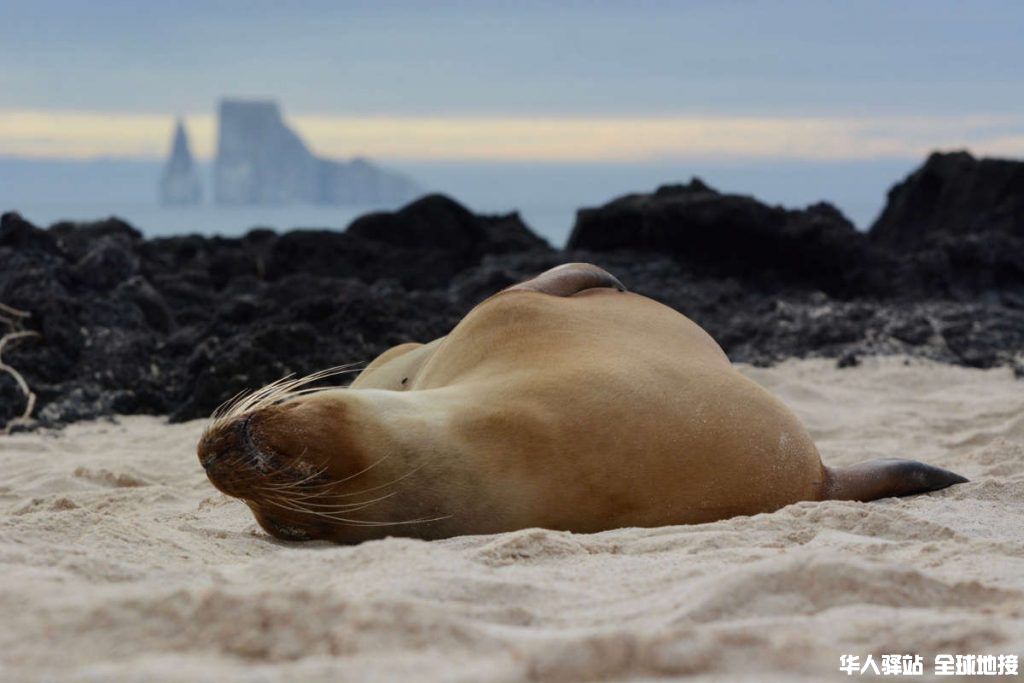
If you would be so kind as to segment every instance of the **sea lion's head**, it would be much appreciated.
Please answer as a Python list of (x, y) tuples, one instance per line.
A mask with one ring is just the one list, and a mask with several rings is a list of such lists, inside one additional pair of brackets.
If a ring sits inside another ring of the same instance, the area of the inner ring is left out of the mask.
[(395, 507), (393, 498), (402, 493), (403, 472), (408, 470), (400, 454), (393, 451), (385, 434), (352, 390), (337, 388), (309, 390), (304, 387), (327, 372), (301, 379), (277, 382), (216, 411), (197, 447), (199, 459), (213, 485), (222, 492), (245, 501), (262, 527), (271, 535), (286, 540), (327, 540), (353, 542), (380, 535), (380, 528), (392, 526), (401, 512)]

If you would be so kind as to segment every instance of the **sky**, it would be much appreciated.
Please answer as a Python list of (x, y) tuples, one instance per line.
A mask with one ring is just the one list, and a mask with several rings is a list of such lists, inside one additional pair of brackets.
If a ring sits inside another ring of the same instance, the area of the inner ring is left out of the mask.
[(985, 1), (746, 2), (742, 1), (516, 2), (230, 2), (182, 0), (176, 2), (7, 0), (0, 5), (0, 155), (39, 158), (156, 158), (167, 152), (174, 115), (186, 118), (198, 156), (208, 158), (215, 146), (215, 105), (222, 96), (273, 98), (316, 152), (337, 157), (362, 155), (391, 160), (629, 162), (678, 160), (857, 161), (921, 158), (929, 149), (963, 147), (992, 156), (1024, 156), (1024, 3)]

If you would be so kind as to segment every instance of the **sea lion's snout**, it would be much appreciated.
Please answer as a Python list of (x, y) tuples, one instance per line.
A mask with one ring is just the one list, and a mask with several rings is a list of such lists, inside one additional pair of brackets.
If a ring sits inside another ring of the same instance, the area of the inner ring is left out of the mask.
[(269, 458), (257, 446), (251, 431), (253, 416), (246, 416), (220, 425), (204, 434), (197, 447), (198, 458), (208, 477), (215, 487), (230, 495), (242, 497), (245, 492), (246, 484), (252, 484), (262, 471), (266, 471)]
[(242, 499), (252, 510), (261, 526), (271, 534), (282, 539), (344, 538), (353, 534), (340, 536), (339, 523), (356, 526), (360, 530), (372, 522), (350, 515), (372, 507), (378, 511), (390, 496), (388, 491), (380, 490), (393, 482), (377, 482), (372, 475), (387, 472), (385, 468), (372, 467), (354, 444), (353, 425), (340, 401), (325, 392), (319, 395), (297, 397), (284, 402), (231, 415), (217, 415), (197, 445), (198, 458), (212, 484), (223, 493)]
[(282, 479), (308, 479), (312, 468), (326, 466), (334, 454), (323, 447), (330, 444), (329, 431), (323, 425), (329, 422), (330, 410), (323, 407), (311, 408), (300, 398), (288, 403), (272, 406), (226, 419), (216, 420), (202, 437), (197, 447), (198, 458), (214, 485), (229, 494), (245, 498), (238, 489), (258, 489)]
[(242, 433), (246, 426), (246, 420), (240, 420), (214, 431), (205, 433), (198, 444), (197, 451), (200, 463), (209, 474), (214, 474), (222, 470), (232, 460), (232, 456), (239, 452), (242, 447), (243, 435)]

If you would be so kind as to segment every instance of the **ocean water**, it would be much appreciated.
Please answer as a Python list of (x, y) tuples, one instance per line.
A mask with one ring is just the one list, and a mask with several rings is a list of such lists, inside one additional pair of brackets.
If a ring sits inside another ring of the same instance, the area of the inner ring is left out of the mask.
[[(267, 227), (280, 231), (292, 229), (344, 229), (356, 218), (367, 213), (395, 208), (387, 206), (321, 206), (317, 205), (249, 206), (237, 207), (210, 205), (186, 207), (165, 207), (156, 203), (106, 202), (101, 204), (85, 202), (35, 202), (6, 207), (1, 210), (16, 210), (33, 223), (44, 226), (63, 220), (84, 221), (116, 216), (128, 222), (150, 237), (168, 236), (195, 233), (206, 235), (239, 236), (256, 227)], [(521, 211), (521, 216), (530, 228), (554, 246), (563, 246), (575, 217), (575, 209), (567, 207), (557, 208), (531, 207)]]
[[(869, 162), (816, 163), (784, 161), (733, 162), (567, 163), (409, 162), (389, 165), (414, 177), (425, 192), (444, 192), (476, 212), (492, 214), (518, 211), (528, 226), (556, 247), (564, 246), (579, 208), (597, 206), (629, 192), (650, 192), (662, 184), (686, 182), (697, 175), (722, 192), (752, 195), (768, 203), (799, 208), (824, 199), (837, 205), (861, 230), (868, 227), (882, 208), (888, 188), (916, 166), (913, 160), (886, 160)], [(268, 227), (281, 231), (296, 228), (344, 229), (355, 218), (368, 212), (397, 207), (296, 205), (228, 207), (208, 204), (192, 207), (162, 207), (155, 198), (161, 163), (153, 160), (35, 160), (0, 158), (0, 211), (17, 210), (36, 224), (47, 225), (59, 220), (90, 220), (114, 215), (123, 218), (151, 237), (193, 233), (238, 236), (255, 227)]]

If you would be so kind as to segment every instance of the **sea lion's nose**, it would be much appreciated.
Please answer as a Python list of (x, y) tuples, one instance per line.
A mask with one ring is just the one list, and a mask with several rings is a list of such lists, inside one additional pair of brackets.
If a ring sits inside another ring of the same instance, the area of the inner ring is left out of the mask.
[(200, 460), (201, 464), (206, 471), (214, 470), (220, 454), (214, 452), (200, 451)]
[(232, 461), (243, 448), (242, 437), (246, 420), (239, 420), (232, 423), (220, 426), (204, 434), (200, 440), (197, 449), (198, 459), (208, 474), (222, 469), (225, 463)]
[(226, 451), (215, 446), (209, 435), (205, 435), (200, 441), (197, 448), (197, 452), (200, 463), (207, 472), (217, 469), (218, 463), (225, 461), (224, 455)]

